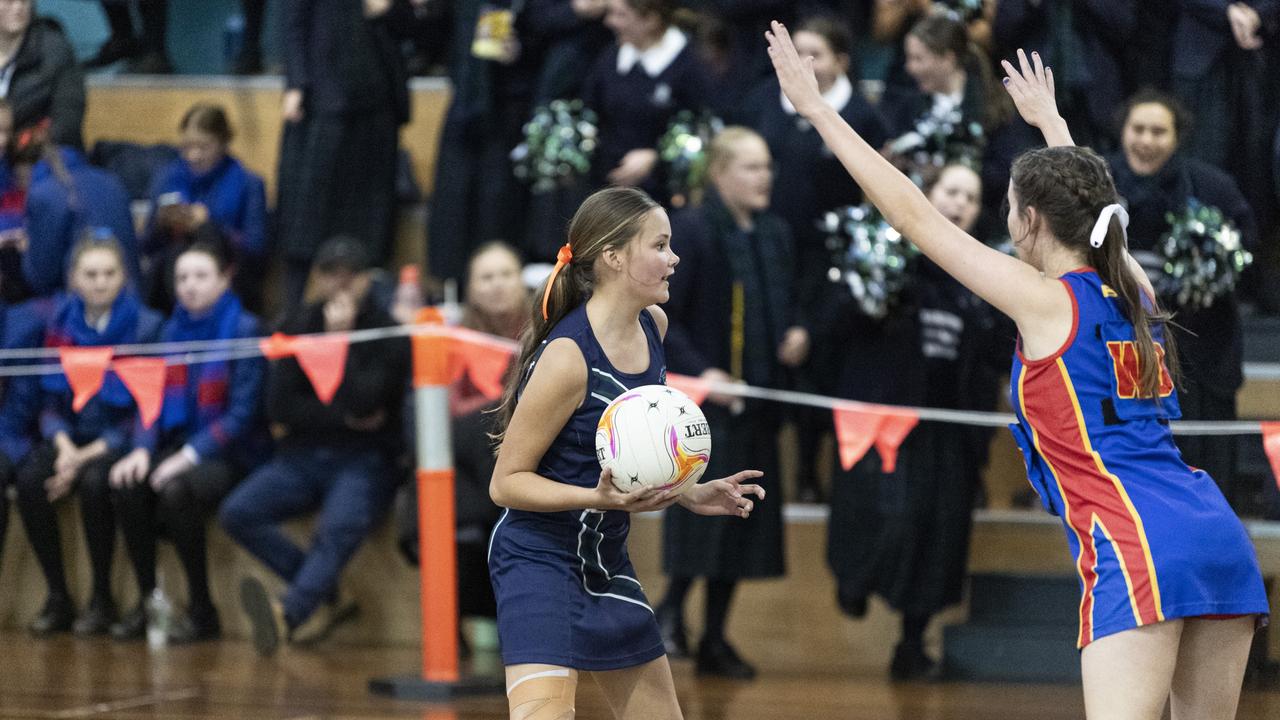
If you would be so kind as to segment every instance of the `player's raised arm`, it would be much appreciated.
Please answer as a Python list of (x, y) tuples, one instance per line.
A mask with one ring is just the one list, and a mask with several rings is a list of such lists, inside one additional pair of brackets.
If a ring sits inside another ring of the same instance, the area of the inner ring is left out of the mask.
[(1017, 52), (1019, 66), (1015, 67), (1009, 60), (1002, 60), (1001, 64), (1007, 74), (1003, 82), (1021, 117), (1030, 125), (1040, 130), (1047, 145), (1051, 147), (1075, 145), (1065, 121), (1057, 110), (1054, 80), (1052, 69), (1044, 66), (1038, 52), (1033, 52), (1029, 61), (1025, 51), (1020, 48)]
[(799, 113), (813, 124), (826, 144), (891, 225), (914, 243), (931, 259), (969, 289), (1015, 320), (1021, 329), (1061, 310), (1065, 297), (1057, 280), (1048, 281), (1033, 267), (983, 244), (958, 228), (937, 211), (918, 188), (868, 144), (820, 97), (810, 58), (800, 58), (785, 26), (775, 21), (766, 36), (769, 42), (769, 53), (782, 89)]

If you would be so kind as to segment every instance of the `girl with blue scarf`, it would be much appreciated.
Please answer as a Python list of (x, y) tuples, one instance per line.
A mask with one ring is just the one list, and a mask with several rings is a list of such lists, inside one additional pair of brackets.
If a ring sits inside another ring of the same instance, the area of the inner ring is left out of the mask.
[[(110, 593), (110, 566), (114, 548), (115, 524), (108, 483), (108, 469), (129, 447), (136, 410), (134, 400), (118, 376), (108, 372), (98, 393), (77, 413), (72, 410), (73, 390), (61, 372), (42, 376), (36, 400), (40, 405), (39, 428), (44, 443), (27, 457), (19, 469), (17, 479), (19, 510), (48, 585), (48, 601), (29, 629), (39, 636), (73, 629), (79, 635), (105, 634), (117, 615)], [(162, 318), (144, 306), (129, 289), (123, 249), (114, 238), (86, 237), (73, 248), (68, 285), (72, 291), (55, 312), (45, 334), (45, 345), (50, 348), (101, 346), (153, 342), (158, 335)], [(73, 622), (74, 608), (67, 586), (54, 504), (74, 492), (79, 491), (81, 512), (93, 573), (92, 597), (87, 611)]]
[[(260, 357), (168, 367), (161, 419), (149, 429), (136, 429), (135, 449), (118, 462), (111, 470), (112, 491), (142, 599), (156, 587), (156, 540), (161, 528), (174, 544), (187, 576), (189, 612), (170, 632), (170, 642), (180, 643), (219, 638), (220, 621), (209, 594), (206, 564), (205, 523), (237, 481), (266, 455), (268, 439), (260, 409), (266, 361)], [(161, 331), (161, 342), (251, 338), (259, 335), (259, 320), (245, 311), (230, 288), (231, 276), (225, 248), (199, 242), (181, 253), (174, 264), (174, 283), (177, 305)], [(138, 639), (145, 634), (146, 617), (141, 603), (111, 629), (116, 639)]]
[(186, 112), (180, 124), (180, 156), (157, 173), (153, 180), (150, 196), (154, 212), (143, 242), (143, 252), (147, 269), (144, 283), (149, 301), (157, 307), (169, 306), (173, 300), (170, 270), (177, 255), (196, 238), (201, 227), (209, 225), (229, 240), (233, 251), (237, 294), (254, 302), (260, 293), (261, 273), (257, 271), (266, 255), (266, 207), (264, 181), (227, 152), (234, 132), (221, 106), (198, 102)]

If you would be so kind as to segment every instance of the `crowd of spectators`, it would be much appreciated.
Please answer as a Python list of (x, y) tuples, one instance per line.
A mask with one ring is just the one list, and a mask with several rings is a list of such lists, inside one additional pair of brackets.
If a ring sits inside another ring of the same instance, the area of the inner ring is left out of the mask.
[[(770, 18), (787, 21), (830, 106), (914, 179), (953, 223), (994, 246), (1006, 235), (1002, 208), (1011, 160), (1040, 139), (1011, 112), (992, 61), (1034, 48), (1054, 70), (1061, 107), (1077, 140), (1105, 153), (1130, 213), (1130, 248), (1155, 273), (1154, 247), (1191, 199), (1219, 208), (1260, 258), (1242, 287), (1209, 308), (1182, 310), (1185, 418), (1231, 419), (1242, 378), (1241, 299), (1262, 311), (1280, 311), (1274, 261), (1278, 253), (1280, 6), (1273, 2), (1042, 0), (732, 0), (308, 0), (283, 7), (283, 127), (277, 198), (230, 151), (235, 132), (221, 106), (196, 102), (175, 129), (176, 153), (151, 176), (146, 220), (136, 224), (122, 180), (90, 162), (83, 146), (84, 73), (57, 23), (36, 17), (32, 0), (0, 2), (0, 336), (5, 349), (246, 338), (267, 332), (338, 332), (394, 325), (391, 288), (380, 269), (391, 257), (396, 225), (397, 137), (409, 114), (408, 70), (444, 62), (454, 87), (441, 136), (426, 237), (429, 276), (464, 288), (466, 326), (516, 339), (529, 313), (521, 265), (551, 261), (578, 201), (604, 185), (640, 186), (672, 210), (673, 247), (684, 259), (671, 285), (669, 368), (708, 380), (807, 390), (854, 400), (993, 410), (1013, 332), (994, 312), (923, 260), (912, 266), (914, 281), (883, 316), (855, 303), (821, 220), (830, 211), (860, 203), (863, 195), (773, 81), (762, 36)], [(142, 428), (130, 394), (115, 376), (78, 412), (62, 375), (7, 379), (0, 402), (0, 482), (15, 485), (18, 508), (48, 584), (48, 601), (30, 629), (141, 638), (146, 622), (140, 606), (119, 614), (108, 583), (115, 530), (121, 528), (142, 599), (155, 587), (156, 538), (174, 542), (188, 580), (188, 612), (170, 634), (179, 642), (219, 636), (205, 565), (205, 522), (211, 517), (288, 586), (278, 599), (255, 580), (241, 588), (264, 650), (295, 636), (317, 614), (329, 625), (351, 615), (337, 588), (342, 566), (391, 505), (406, 466), (407, 345), (391, 340), (353, 346), (334, 402), (321, 403), (296, 360), (243, 359), (170, 369), (159, 424)], [(831, 561), (843, 610), (856, 617), (877, 592), (903, 612), (903, 638), (893, 668), (903, 678), (929, 671), (920, 636), (931, 615), (959, 597), (969, 523), (990, 434), (925, 423), (902, 449), (897, 470), (884, 471), (874, 450), (851, 470), (833, 464), (829, 490), (817, 484), (818, 439), (830, 431), (830, 416), (712, 394), (707, 404), (719, 465), (767, 469), (765, 482), (777, 483), (779, 428), (797, 427), (798, 499), (832, 502)], [(673, 582), (658, 612), (670, 653), (684, 654), (683, 597), (698, 577), (706, 580), (709, 600), (698, 669), (741, 678), (754, 672), (724, 638), (726, 617), (737, 580), (783, 574), (781, 516), (771, 501), (746, 524), (700, 523), (696, 537), (675, 510), (668, 519), (664, 560)], [(464, 611), (492, 615), (481, 550), (496, 513), (488, 498), (487, 399), (463, 379), (451, 391), (460, 488), (459, 535)], [(589, 168), (538, 193), (516, 178), (510, 157), (535, 109), (557, 99), (578, 100), (596, 117)], [(86, 67), (125, 61), (133, 72), (167, 71), (164, 2), (144, 2), (138, 31), (126, 3), (103, 2), (113, 34)], [(708, 142), (706, 183), (679, 193), (659, 140), (685, 111), (729, 126)], [(77, 614), (66, 584), (54, 507), (77, 493), (95, 582), (88, 609)], [(1234, 485), (1234, 452), (1226, 444), (1191, 440), (1182, 449), (1236, 500), (1256, 490)], [(250, 26), (237, 69), (258, 72), (264, 1), (243, 2)], [(300, 548), (279, 531), (281, 521), (314, 511), (320, 513), (311, 548)], [(279, 324), (258, 318), (279, 309)]]

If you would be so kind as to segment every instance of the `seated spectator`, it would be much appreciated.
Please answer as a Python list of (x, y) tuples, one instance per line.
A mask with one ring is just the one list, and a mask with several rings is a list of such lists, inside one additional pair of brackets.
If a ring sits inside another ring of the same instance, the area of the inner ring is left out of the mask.
[(227, 152), (233, 130), (221, 106), (198, 102), (186, 111), (179, 126), (181, 155), (157, 174), (152, 183), (150, 197), (154, 211), (142, 243), (143, 263), (145, 270), (144, 292), (153, 307), (169, 307), (172, 303), (173, 290), (166, 282), (172, 269), (172, 261), (193, 238), (198, 228), (210, 223), (230, 241), (233, 251), (231, 262), (237, 293), (257, 307), (266, 255), (266, 204), (263, 180)]
[[(30, 451), (35, 433), (35, 420), (38, 410), (39, 378), (35, 376), (0, 377), (0, 495), (0, 557), (3, 557), (3, 546), (9, 514), (8, 488), (15, 481), (17, 468), (25, 461)], [(53, 302), (48, 300), (33, 300), (21, 304), (8, 306), (0, 304), (0, 347), (5, 350), (38, 347), (42, 344), (46, 325), (53, 311)], [(28, 361), (15, 361), (24, 364)]]
[[(114, 465), (109, 475), (115, 504), (138, 585), (140, 599), (146, 599), (156, 586), (156, 540), (161, 531), (173, 542), (188, 579), (188, 613), (169, 631), (170, 642), (183, 643), (218, 638), (221, 624), (208, 590), (205, 523), (235, 484), (266, 457), (270, 443), (260, 410), (266, 361), (258, 357), (168, 367), (162, 416), (150, 429), (135, 427), (135, 449)], [(250, 338), (260, 336), (258, 319), (244, 310), (231, 288), (231, 273), (226, 247), (196, 242), (175, 258), (174, 282), (177, 305), (161, 331), (161, 343)], [(117, 639), (140, 639), (146, 632), (146, 618), (142, 602), (111, 629)]]
[[(275, 457), (248, 477), (225, 501), (220, 512), (220, 523), (232, 537), (289, 585), (283, 597), (272, 597), (258, 580), (246, 577), (241, 586), (241, 600), (253, 626), (254, 644), (261, 654), (271, 654), (324, 604), (329, 628), (348, 614), (336, 601), (339, 576), (344, 565), (389, 508), (399, 478), (391, 471), (401, 445), (401, 417), (410, 368), (407, 340), (397, 338), (350, 345), (342, 381), (330, 405), (321, 402), (295, 358), (273, 360), (267, 376), (267, 414), (278, 443)], [(296, 309), (280, 326), (284, 333), (347, 332), (395, 325), (394, 320), (371, 298), (367, 256), (361, 241), (341, 236), (327, 241), (317, 253), (310, 301)], [(278, 528), (283, 520), (318, 511), (313, 544), (307, 551), (299, 547)]]
[[(47, 584), (48, 598), (41, 613), (28, 628), (38, 636), (73, 629), (77, 635), (105, 634), (116, 619), (116, 607), (110, 593), (111, 563), (115, 545), (115, 523), (108, 483), (109, 467), (128, 450), (136, 414), (134, 399), (118, 376), (108, 373), (99, 392), (78, 412), (72, 410), (73, 393), (65, 374), (43, 375), (33, 399), (42, 407), (38, 423), (43, 442), (22, 464), (17, 475), (18, 507)], [(44, 344), (51, 348), (100, 346), (152, 342), (157, 338), (163, 318), (143, 306), (129, 287), (123, 251), (115, 238), (88, 236), (76, 245), (71, 255), (70, 294), (62, 301), (48, 327)], [(60, 533), (54, 503), (67, 497), (78, 490), (85, 536), (93, 573), (92, 595), (87, 611), (73, 622), (75, 610), (66, 582)]]
[(55, 143), (78, 148), (82, 146), (82, 126), (85, 109), (84, 76), (77, 63), (72, 49), (59, 25), (54, 21), (42, 18), (33, 20), (33, 0), (11, 0), (0, 5), (0, 64), (9, 76), (5, 91), (0, 93), (13, 107), (14, 127), (20, 130), (33, 127), (47, 119), (51, 124), (50, 135)]
[(44, 127), (20, 133), (14, 147), (12, 160), (19, 178), (29, 176), (26, 203), (26, 248), (22, 263), (22, 278), (30, 295), (46, 296), (62, 289), (67, 277), (71, 249), (87, 228), (107, 228), (120, 245), (127, 277), (131, 283), (136, 283), (138, 276), (138, 255), (129, 198), (119, 179), (109, 172), (93, 167), (79, 150), (53, 144)]

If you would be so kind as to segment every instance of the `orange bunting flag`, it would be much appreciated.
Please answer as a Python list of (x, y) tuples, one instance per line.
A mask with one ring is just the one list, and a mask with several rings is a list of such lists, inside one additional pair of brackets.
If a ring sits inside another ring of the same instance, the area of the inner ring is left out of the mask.
[(326, 405), (331, 403), (336, 392), (343, 381), (349, 345), (349, 337), (345, 334), (292, 338), (294, 353), (301, 368), (311, 382), (318, 398)]
[(896, 469), (897, 453), (900, 446), (918, 422), (918, 417), (914, 412), (880, 406), (873, 410), (864, 410), (847, 406), (835, 408), (833, 412), (840, 460), (845, 471), (851, 470), (865, 455), (873, 445), (881, 458), (882, 472), (891, 473)]
[(483, 343), (469, 343), (460, 341), (455, 344), (456, 351), (461, 356), (459, 364), (465, 364), (467, 374), (471, 382), (484, 397), (491, 401), (501, 399), (505, 386), (505, 376), (513, 355), (512, 350)]
[(708, 383), (700, 378), (691, 376), (669, 373), (666, 378), (667, 385), (684, 393), (698, 405), (702, 405), (709, 393)]
[(1270, 462), (1271, 468), (1278, 487), (1280, 487), (1280, 422), (1262, 422), (1262, 428), (1264, 449)]
[(101, 389), (106, 369), (113, 356), (113, 349), (109, 347), (60, 347), (59, 351), (60, 361), (73, 393), (73, 410), (78, 413)]
[(259, 347), (264, 356), (270, 360), (277, 360), (292, 356), (294, 352), (296, 338), (277, 332), (259, 341)]
[(150, 428), (159, 417), (162, 409), (166, 372), (166, 363), (163, 358), (145, 357), (135, 357), (116, 360), (111, 366), (136, 401), (144, 428)]
[(913, 412), (906, 412), (898, 411), (891, 414), (882, 416), (881, 424), (875, 440), (875, 446), (881, 458), (883, 472), (892, 473), (896, 469), (897, 453), (902, 443), (919, 421), (918, 416)]

